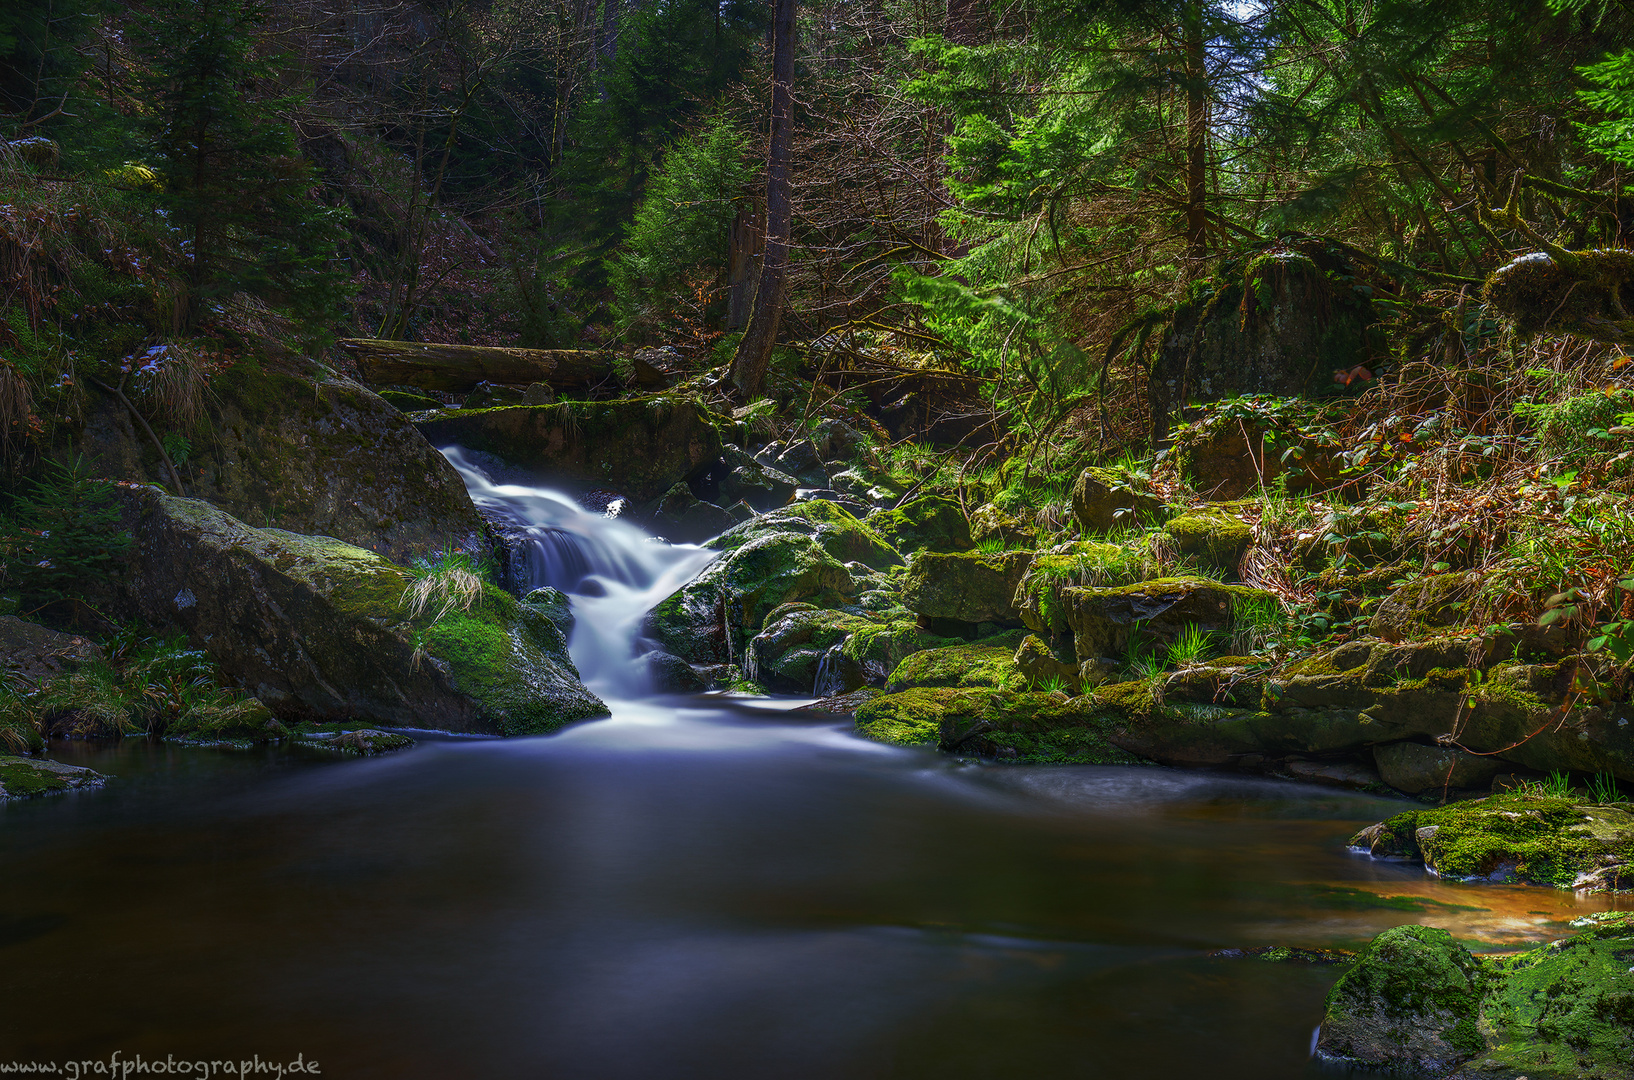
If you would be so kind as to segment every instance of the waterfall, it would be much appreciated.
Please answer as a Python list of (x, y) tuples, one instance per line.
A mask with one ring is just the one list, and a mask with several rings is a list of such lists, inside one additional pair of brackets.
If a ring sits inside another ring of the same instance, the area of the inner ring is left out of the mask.
[(525, 589), (553, 586), (570, 595), (575, 622), (568, 649), (586, 684), (603, 698), (628, 699), (649, 693), (644, 667), (633, 662), (642, 649), (640, 632), (646, 613), (693, 577), (719, 553), (693, 545), (670, 545), (626, 521), (586, 510), (568, 495), (540, 486), (496, 482), (463, 447), (449, 446), (441, 451), (461, 476), (472, 499), (485, 516), (506, 523), (526, 538)]

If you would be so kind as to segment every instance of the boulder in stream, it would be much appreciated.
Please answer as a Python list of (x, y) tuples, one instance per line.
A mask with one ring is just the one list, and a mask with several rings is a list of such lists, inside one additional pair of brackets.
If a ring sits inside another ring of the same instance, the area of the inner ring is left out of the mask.
[(548, 733), (576, 721), (608, 715), (606, 707), (582, 685), (566, 651), (565, 637), (546, 614), (485, 583), (472, 592), (434, 591), (429, 604), (417, 610), (410, 596), (417, 575), (367, 550), (332, 538), (253, 528), (204, 502), (170, 497), (148, 487), (126, 491), (127, 519), (134, 538), (122, 584), (125, 611), (153, 626), (180, 628), (224, 671), (284, 719), (324, 721), (353, 720), (385, 725), (515, 735)]

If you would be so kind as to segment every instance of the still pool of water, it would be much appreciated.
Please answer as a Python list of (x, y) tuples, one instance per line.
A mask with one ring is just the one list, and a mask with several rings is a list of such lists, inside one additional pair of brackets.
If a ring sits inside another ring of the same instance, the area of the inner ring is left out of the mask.
[(1302, 1077), (1333, 969), (1211, 957), (1212, 950), (1273, 944), (1355, 946), (1384, 927), (1409, 921), (1444, 926), (1477, 945), (1500, 947), (1561, 935), (1565, 921), (1608, 902), (1533, 888), (1458, 886), (1346, 853), (1342, 842), (1358, 825), (1401, 810), (1403, 802), (1281, 782), (1151, 768), (977, 766), (858, 741), (830, 720), (800, 720), (782, 704), (702, 697), (615, 704), (615, 718), (535, 740), (430, 739), (409, 752), (377, 759), (319, 760), (290, 751), (226, 752), (143, 743), (54, 746), (52, 756), (116, 774), (107, 790), (0, 807), (0, 1057), (306, 1055), (332, 1077), (748, 1078), (919, 1077)]

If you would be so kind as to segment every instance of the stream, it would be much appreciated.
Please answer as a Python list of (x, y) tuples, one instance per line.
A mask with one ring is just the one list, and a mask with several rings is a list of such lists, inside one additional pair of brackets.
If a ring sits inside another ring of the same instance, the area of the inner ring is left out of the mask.
[(0, 806), (0, 1015), (12, 1059), (303, 1056), (333, 1077), (749, 1078), (1272, 1077), (1343, 1076), (1310, 1063), (1310, 1045), (1335, 968), (1210, 955), (1216, 950), (1273, 945), (1356, 947), (1391, 924), (1444, 925), (1479, 949), (1560, 937), (1569, 920), (1609, 902), (1526, 886), (1461, 886), (1345, 851), (1351, 831), (1405, 807), (1402, 801), (1286, 782), (1156, 768), (984, 766), (854, 739), (847, 724), (792, 711), (802, 700), (649, 696), (630, 657), (641, 613), (708, 562), (708, 551), (656, 544), (632, 527), (525, 484), (496, 482), (450, 449), (473, 494), (542, 537), (535, 579), (575, 592), (574, 658), (614, 715), (547, 738), (506, 740), (428, 735), (410, 752), (342, 761), (293, 748), (230, 752), (146, 742), (52, 744), (51, 756), (116, 775), (104, 791)]

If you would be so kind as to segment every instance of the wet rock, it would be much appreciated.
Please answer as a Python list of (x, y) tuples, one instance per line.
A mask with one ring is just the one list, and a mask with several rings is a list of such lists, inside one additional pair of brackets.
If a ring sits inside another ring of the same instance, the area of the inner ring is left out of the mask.
[(1230, 575), (1236, 574), (1252, 540), (1252, 530), (1245, 522), (1227, 513), (1214, 511), (1190, 511), (1170, 520), (1163, 528), (1181, 554), (1195, 560), (1203, 568), (1217, 570)]
[(1378, 935), (1330, 992), (1318, 1043), (1318, 1056), (1328, 1061), (1394, 1069), (1399, 1074), (1467, 1080), (1496, 1077), (1536, 1080), (1630, 1080), (1634, 1075), (1634, 1027), (1627, 958), (1634, 952), (1634, 926), (1627, 912), (1601, 912), (1573, 922), (1582, 932), (1514, 956), (1474, 957), (1444, 931), (1417, 926), (1398, 927)]
[(481, 382), (463, 398), (462, 409), (480, 409), (523, 404), (524, 390), (519, 387), (488, 382)]
[(88, 768), (68, 765), (45, 759), (0, 755), (0, 803), (74, 791), (100, 788), (109, 778)]
[(831, 501), (812, 500), (767, 513), (741, 523), (705, 546), (730, 552), (752, 539), (776, 533), (792, 532), (812, 537), (828, 554), (843, 563), (859, 562), (872, 569), (885, 569), (899, 565), (902, 560), (894, 548), (864, 520), (860, 520), (843, 507)]
[(415, 745), (415, 740), (408, 736), (366, 728), (329, 732), (316, 733), (298, 738), (297, 742), (306, 746), (362, 756), (369, 756), (409, 749)]
[(903, 554), (921, 551), (928, 551), (941, 553), (967, 551), (973, 547), (969, 525), (958, 503), (940, 496), (922, 496), (892, 509), (873, 512), (864, 520), (888, 543)]
[(607, 715), (606, 707), (582, 686), (567, 654), (565, 638), (549, 618), (494, 587), (484, 585), (467, 610), (456, 604), (444, 615), (433, 604), (416, 613), (408, 597), (412, 573), (366, 550), (329, 538), (252, 528), (201, 501), (168, 497), (152, 489), (131, 489), (125, 494), (132, 545), (120, 600), (126, 612), (154, 626), (179, 628), (231, 678), (247, 688), (281, 718), (320, 721), (363, 720), (398, 726), (514, 735), (550, 732), (572, 722)]
[(1150, 495), (1137, 490), (1131, 481), (1120, 473), (1092, 467), (1084, 470), (1075, 482), (1071, 495), (1073, 514), (1084, 534), (1088, 536), (1142, 528), (1160, 518), (1163, 510), (1162, 503)]
[(811, 439), (823, 461), (854, 462), (870, 444), (870, 439), (851, 425), (836, 419), (823, 420), (813, 431)]
[(750, 641), (746, 654), (745, 672), (748, 678), (772, 690), (799, 693), (816, 693), (820, 674), (829, 674), (835, 690), (846, 692), (860, 688), (867, 680), (854, 665), (849, 678), (838, 670), (828, 673), (824, 669), (844, 666), (845, 657), (839, 647), (854, 633), (877, 625), (873, 620), (841, 611), (823, 610), (808, 604), (786, 604), (768, 616), (765, 628)]
[(560, 590), (553, 587), (546, 586), (532, 590), (523, 597), (522, 604), (547, 618), (557, 629), (563, 642), (570, 642), (577, 617), (573, 613), (570, 598)]
[(1375, 769), (1364, 764), (1350, 761), (1317, 761), (1294, 759), (1283, 763), (1280, 770), (1290, 778), (1306, 782), (1358, 790), (1364, 790), (1379, 787), (1380, 775)]
[(699, 401), (679, 395), (656, 396), (600, 402), (571, 401), (548, 405), (458, 411), (418, 422), (421, 432), (436, 446), (455, 444), (497, 457), (508, 464), (560, 482), (588, 487), (614, 485), (637, 504), (655, 499), (678, 483), (708, 468), (719, 457), (722, 445), (715, 418)]
[(1408, 1069), (1422, 1075), (1442, 1075), (1486, 1049), (1477, 1023), (1487, 978), (1476, 959), (1446, 931), (1414, 925), (1389, 929), (1374, 939), (1329, 992), (1317, 1049), (1322, 1058), (1374, 1068)]
[[(1080, 671), (1081, 665), (1074, 657), (1062, 657), (1042, 638), (1035, 634), (1029, 634), (1019, 643), (1013, 660), (1022, 678), (1031, 686), (1057, 685), (1071, 693), (1078, 693), (1084, 684)], [(1106, 680), (1100, 677), (1096, 683)]]
[(733, 516), (724, 508), (698, 499), (686, 483), (677, 483), (661, 499), (648, 525), (653, 533), (675, 543), (698, 543), (723, 533), (737, 523)]
[(644, 667), (653, 690), (659, 693), (695, 693), (704, 691), (707, 687), (706, 679), (679, 657), (657, 650), (646, 653), (638, 659), (637, 664)]
[(845, 714), (852, 714), (882, 693), (879, 689), (872, 687), (864, 687), (847, 693), (823, 698), (793, 711), (797, 713)]
[(917, 555), (910, 564), (902, 586), (903, 603), (910, 610), (929, 618), (948, 619), (974, 624), (985, 622), (1014, 623), (1019, 621), (1020, 613), (1015, 601), (1017, 587), (1033, 560), (1032, 552), (1010, 552), (992, 555), (973, 553), (945, 554), (926, 551)]
[(865, 502), (846, 496), (842, 492), (829, 488), (802, 488), (797, 490), (795, 497), (796, 502), (826, 501), (842, 507), (855, 516), (861, 517), (869, 513), (873, 508)]
[(736, 447), (728, 445), (722, 447), (720, 459), (690, 482), (693, 491), (702, 500), (724, 506), (743, 502), (760, 513), (787, 505), (800, 485), (796, 479), (752, 457)]
[(1482, 788), (1488, 786), (1502, 764), (1497, 757), (1474, 755), (1452, 747), (1426, 745), (1413, 742), (1398, 742), (1374, 747), (1373, 757), (1384, 782), (1404, 793), (1414, 795), (1431, 790), (1448, 788), (1455, 789)]

